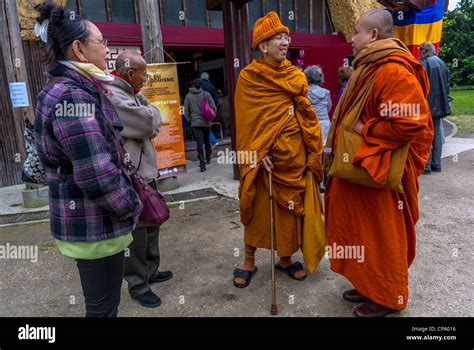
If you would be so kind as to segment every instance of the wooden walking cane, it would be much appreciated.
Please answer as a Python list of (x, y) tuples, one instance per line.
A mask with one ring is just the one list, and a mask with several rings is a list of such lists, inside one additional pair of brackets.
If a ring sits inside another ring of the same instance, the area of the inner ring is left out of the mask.
[[(278, 311), (276, 303), (276, 295), (275, 272), (275, 268), (274, 245), (274, 218), (273, 205), (272, 182), (272, 173), (270, 170), (269, 175), (269, 193), (270, 215), (270, 223), (271, 245), (271, 272), (272, 292), (272, 296), (271, 315), (277, 315)], [(272, 162), (274, 159), (272, 157)]]

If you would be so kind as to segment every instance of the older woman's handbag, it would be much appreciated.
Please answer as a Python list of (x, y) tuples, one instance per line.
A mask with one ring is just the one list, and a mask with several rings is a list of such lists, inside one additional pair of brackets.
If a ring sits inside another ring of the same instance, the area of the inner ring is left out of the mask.
[(159, 226), (168, 220), (170, 215), (170, 211), (161, 193), (150, 186), (143, 177), (139, 174), (138, 170), (130, 160), (126, 160), (124, 147), (121, 143), (117, 142), (117, 144), (124, 169), (129, 177), (132, 183), (134, 189), (137, 193), (143, 205), (143, 210), (139, 219), (140, 220), (139, 227), (154, 226)]

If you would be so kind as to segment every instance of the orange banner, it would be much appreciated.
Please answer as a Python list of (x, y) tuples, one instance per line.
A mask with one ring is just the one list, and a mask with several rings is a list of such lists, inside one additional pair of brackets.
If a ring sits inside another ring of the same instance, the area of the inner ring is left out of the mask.
[(154, 140), (155, 149), (157, 150), (157, 157), (158, 169), (160, 173), (160, 178), (164, 178), (187, 172), (186, 171), (185, 148), (184, 143), (182, 121), (180, 110), (180, 99), (178, 79), (176, 64), (172, 63), (166, 63), (164, 64), (148, 64), (147, 71), (149, 76), (146, 84), (141, 91), (148, 101), (158, 108), (160, 111), (163, 121), (159, 134)]

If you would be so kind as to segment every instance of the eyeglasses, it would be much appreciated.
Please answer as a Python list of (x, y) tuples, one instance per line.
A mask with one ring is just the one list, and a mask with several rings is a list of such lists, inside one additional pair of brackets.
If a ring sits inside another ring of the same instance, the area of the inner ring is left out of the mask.
[(290, 36), (282, 35), (278, 35), (274, 37), (269, 40), (277, 40), (281, 42), (281, 41), (285, 41), (289, 43), (287, 44), (291, 44), (292, 38)]
[(101, 44), (106, 47), (107, 47), (107, 44), (108, 40), (106, 39), (100, 39), (95, 41), (86, 39), (85, 41), (87, 42), (91, 42)]

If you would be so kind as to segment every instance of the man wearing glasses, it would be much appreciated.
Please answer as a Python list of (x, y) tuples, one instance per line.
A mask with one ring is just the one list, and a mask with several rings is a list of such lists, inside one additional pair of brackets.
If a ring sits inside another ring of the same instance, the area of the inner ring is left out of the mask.
[(307, 184), (307, 171), (314, 173), (314, 179), (319, 183), (322, 178), (321, 156), (323, 149), (321, 131), (316, 115), (307, 97), (308, 91), (307, 79), (303, 73), (286, 58), (291, 39), (289, 35), (289, 29), (283, 25), (275, 12), (271, 12), (256, 21), (253, 33), (252, 48), (260, 51), (261, 57), (255, 60), (241, 71), (237, 85), (235, 99), (237, 150), (241, 152), (254, 152), (259, 165), (243, 162), (239, 164), (241, 178), (239, 190), (241, 220), (244, 225), (245, 258), (243, 267), (234, 270), (234, 287), (243, 288), (247, 286), (257, 271), (255, 264), (255, 253), (257, 248), (271, 249), (268, 172), (272, 172), (273, 182), (275, 243), (277, 254), (280, 258), (276, 268), (295, 280), (302, 281), (307, 277), (301, 263), (292, 261), (292, 256), (301, 246), (303, 231), (303, 216), (315, 214), (305, 211), (303, 200)]

